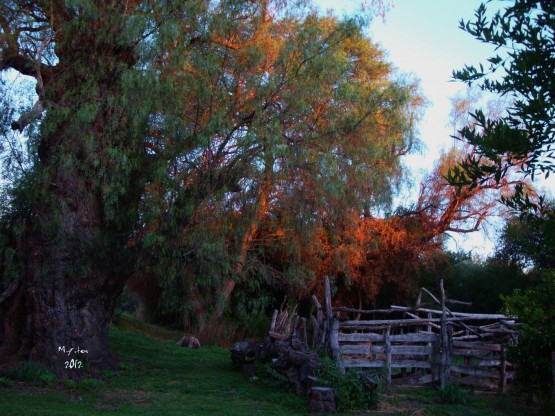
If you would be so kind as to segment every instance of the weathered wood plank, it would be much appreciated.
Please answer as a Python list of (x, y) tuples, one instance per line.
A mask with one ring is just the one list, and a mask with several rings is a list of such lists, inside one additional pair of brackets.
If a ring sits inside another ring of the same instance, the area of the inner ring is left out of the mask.
[(392, 326), (424, 326), (428, 324), (428, 322), (440, 322), (440, 318), (432, 318), (430, 321), (426, 318), (421, 318), (419, 319), (398, 319), (364, 320), (349, 320), (341, 322), (340, 328), (367, 328), (369, 329), (375, 326), (391, 325)]
[(358, 333), (346, 334), (340, 332), (338, 336), (339, 343), (346, 342), (383, 342), (383, 334), (371, 333)]
[(391, 367), (394, 368), (412, 368), (431, 369), (431, 363), (428, 361), (423, 361), (404, 359), (394, 359), (391, 363)]
[[(450, 315), (454, 317), (460, 318), (464, 318), (470, 320), (506, 320), (509, 322), (513, 322), (510, 318), (502, 314), (486, 314), (472, 313), (456, 312), (450, 311)], [(420, 312), (424, 312), (439, 315), (443, 314), (441, 310), (420, 308), (415, 311)]]
[(431, 345), (393, 345), (391, 351), (393, 355), (418, 355), (427, 356), (433, 354), (433, 349)]
[(497, 370), (486, 370), (473, 367), (468, 367), (455, 365), (451, 365), (451, 372), (474, 376), (484, 377), (491, 378), (500, 379), (500, 372)]
[(494, 353), (494, 352), (490, 350), (480, 349), (461, 349), (455, 348), (452, 352), (453, 356), (472, 357), (480, 358), (483, 357), (487, 356)]
[(493, 344), (485, 342), (467, 342), (463, 341), (453, 340), (453, 344), (454, 348), (460, 348), (472, 350), (479, 350), (494, 351), (501, 352), (503, 347), (501, 344)]
[[(344, 358), (343, 362), (344, 368), (381, 368), (383, 367), (387, 369), (387, 360), (375, 360), (373, 361), (357, 359), (350, 359)], [(391, 360), (391, 368), (414, 368), (431, 369), (431, 363), (427, 361), (405, 360)]]
[[(431, 333), (409, 333), (407, 334), (391, 335), (391, 342), (415, 342), (422, 343), (433, 342), (438, 339), (438, 335)], [(339, 342), (383, 342), (384, 336), (383, 334), (371, 333), (358, 333), (346, 334), (339, 332)]]
[(464, 377), (462, 378), (457, 378), (457, 384), (477, 387), (489, 390), (498, 390), (498, 384), (494, 381), (490, 381), (490, 380), (477, 377)]
[(480, 360), (476, 365), (476, 367), (489, 367), (500, 368), (503, 364), (504, 360), (503, 359), (499, 359), (495, 360), (496, 359), (492, 360)]
[(441, 355), (440, 368), (440, 385), (442, 389), (444, 389), (450, 377), (451, 370), (449, 336), (447, 324), (447, 309), (445, 303), (446, 296), (444, 288), (443, 279), (440, 280), (441, 300), (441, 305), (442, 313), (441, 317), (440, 346)]
[(385, 367), (385, 360), (377, 360), (373, 361), (365, 360), (345, 359), (343, 362), (344, 367), (347, 368), (381, 368)]
[(330, 322), (332, 318), (332, 314), (331, 293), (331, 289), (328, 275), (324, 277), (325, 303), (325, 309), (326, 319), (329, 323)]
[(340, 345), (341, 354), (362, 355), (366, 355), (385, 354), (385, 346), (381, 345), (356, 344), (347, 344), (345, 345)]
[(499, 389), (501, 392), (505, 392), (507, 387), (507, 376), (506, 378), (507, 372), (507, 356), (505, 348), (503, 346), (503, 349), (501, 353), (501, 358), (499, 366), (500, 370), (500, 377), (501, 379), (499, 383)]
[[(385, 345), (352, 344), (347, 345), (341, 345), (340, 350), (342, 354), (361, 355), (385, 354)], [(420, 355), (425, 356), (430, 355), (434, 352), (431, 346), (405, 345), (391, 345), (391, 355)]]
[(494, 339), (496, 334), (492, 334), (482, 333), (478, 335), (468, 335), (453, 337), (453, 341), (481, 341), (485, 339), (485, 338), (489, 338)]
[(422, 385), (429, 384), (433, 382), (433, 378), (431, 374), (424, 375), (413, 375), (405, 377), (399, 378), (395, 378), (392, 380), (392, 384), (397, 386), (418, 385)]

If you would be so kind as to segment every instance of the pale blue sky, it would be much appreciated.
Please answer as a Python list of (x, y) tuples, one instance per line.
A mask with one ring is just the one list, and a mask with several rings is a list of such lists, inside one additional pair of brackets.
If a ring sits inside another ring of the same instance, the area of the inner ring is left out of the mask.
[[(485, 63), (493, 50), (490, 46), (481, 43), (459, 28), (459, 21), (471, 19), (481, 0), (392, 0), (393, 6), (387, 13), (384, 21), (379, 17), (375, 18), (368, 28), (370, 38), (381, 45), (387, 53), (388, 59), (401, 73), (411, 74), (420, 80), (423, 94), (430, 101), (420, 126), (420, 135), (425, 145), (422, 153), (407, 157), (406, 164), (413, 169), (415, 186), (405, 197), (415, 198), (421, 176), (426, 172), (431, 170), (442, 149), (450, 147), (452, 143), (450, 136), (453, 132), (448, 126), (451, 104), (450, 99), (459, 91), (465, 91), (464, 84), (452, 81), (452, 71), (461, 68), (466, 64)], [(455, 236), (448, 245), (451, 250), (462, 248), (482, 256), (490, 252), (495, 244), (481, 234), (474, 233), (470, 236)], [(313, 0), (322, 10), (333, 9), (339, 14), (354, 11), (361, 0)], [(503, 7), (502, 2), (494, 2), (493, 6)]]
[[(440, 149), (451, 145), (452, 129), (447, 127), (451, 104), (450, 99), (459, 91), (464, 91), (464, 84), (452, 80), (452, 70), (461, 68), (466, 64), (476, 64), (485, 61), (493, 49), (488, 45), (482, 44), (457, 26), (460, 19), (468, 20), (480, 4), (481, 0), (393, 0), (393, 8), (386, 14), (385, 21), (378, 17), (371, 24), (368, 30), (371, 39), (381, 45), (386, 52), (389, 61), (402, 73), (411, 74), (420, 80), (422, 90), (429, 103), (420, 127), (421, 136), (426, 146), (423, 155), (413, 157), (415, 165), (421, 165), (425, 169), (430, 167), (439, 154)], [(333, 8), (339, 13), (356, 9), (357, 0), (314, 0), (323, 9)]]

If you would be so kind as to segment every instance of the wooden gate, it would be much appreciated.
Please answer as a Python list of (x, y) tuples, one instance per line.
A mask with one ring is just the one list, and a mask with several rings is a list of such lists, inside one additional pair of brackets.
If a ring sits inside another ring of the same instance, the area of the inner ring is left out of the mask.
[[(448, 381), (489, 390), (505, 391), (508, 384), (515, 376), (514, 366), (507, 360), (507, 347), (516, 341), (517, 332), (515, 320), (500, 314), (476, 314), (453, 312), (445, 305), (452, 303), (463, 303), (447, 299), (441, 281), (441, 299), (437, 298), (426, 289), (422, 289), (414, 307), (393, 306), (389, 309), (375, 310), (358, 310), (340, 307), (332, 307), (328, 280), (326, 277), (326, 297), (324, 307), (315, 299), (320, 312), (318, 318), (312, 318), (318, 329), (314, 336), (327, 346), (343, 370), (355, 368), (382, 373), (389, 384), (419, 384), (436, 383), (444, 387)], [(429, 303), (422, 303), (422, 296), (429, 297)], [(373, 319), (351, 319), (368, 315)]]

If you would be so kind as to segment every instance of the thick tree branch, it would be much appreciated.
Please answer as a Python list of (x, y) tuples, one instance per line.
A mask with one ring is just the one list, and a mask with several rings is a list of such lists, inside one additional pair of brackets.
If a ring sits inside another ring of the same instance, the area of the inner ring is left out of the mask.
[(25, 75), (37, 78), (37, 73), (35, 67), (34, 62), (27, 57), (16, 53), (14, 55), (11, 50), (5, 50), (0, 57), (0, 70), (4, 70), (10, 68), (15, 70), (24, 75)]
[(11, 126), (12, 130), (18, 130), (21, 132), (30, 124), (34, 121), (40, 118), (45, 109), (42, 101), (38, 100), (30, 111), (22, 114), (18, 120), (12, 122)]

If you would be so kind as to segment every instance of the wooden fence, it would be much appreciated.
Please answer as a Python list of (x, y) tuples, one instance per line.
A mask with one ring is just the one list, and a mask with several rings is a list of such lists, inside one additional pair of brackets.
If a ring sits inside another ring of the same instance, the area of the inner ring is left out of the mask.
[[(354, 368), (381, 372), (389, 384), (418, 384), (437, 383), (443, 387), (449, 382), (474, 386), (482, 389), (504, 391), (515, 376), (514, 366), (507, 360), (507, 347), (516, 341), (515, 321), (501, 314), (474, 314), (453, 312), (445, 305), (458, 302), (447, 299), (441, 283), (441, 299), (437, 298), (426, 289), (422, 289), (415, 307), (403, 307), (393, 306), (389, 309), (365, 311), (331, 306), (329, 282), (326, 278), (326, 296), (324, 308), (314, 299), (322, 313), (312, 319), (320, 330), (315, 332), (315, 339), (327, 345), (336, 360), (344, 370)], [(371, 315), (372, 319), (352, 319), (353, 315), (359, 317)], [(430, 303), (426, 304), (421, 302), (423, 295), (430, 298)]]

